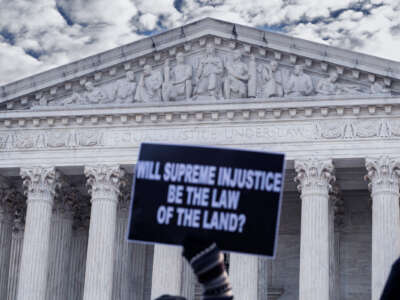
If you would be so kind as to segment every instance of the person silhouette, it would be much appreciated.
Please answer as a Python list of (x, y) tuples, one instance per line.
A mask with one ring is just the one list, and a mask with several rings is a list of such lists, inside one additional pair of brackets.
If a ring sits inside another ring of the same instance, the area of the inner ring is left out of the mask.
[(395, 261), (395, 262), (392, 267), (389, 277), (385, 285), (381, 298), (381, 300), (396, 300), (400, 299), (400, 258)]

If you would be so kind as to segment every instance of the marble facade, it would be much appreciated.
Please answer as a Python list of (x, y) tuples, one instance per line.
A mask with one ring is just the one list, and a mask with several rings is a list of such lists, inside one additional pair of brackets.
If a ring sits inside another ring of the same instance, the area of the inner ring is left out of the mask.
[(0, 116), (0, 299), (12, 300), (45, 299), (123, 300), (127, 299), (150, 300), (164, 293), (181, 294), (191, 300), (198, 300), (200, 292), (190, 268), (181, 256), (179, 248), (125, 243), (125, 236), (132, 178), (140, 142), (184, 143), (286, 152), (288, 161), (277, 254), (274, 260), (235, 254), (229, 256), (229, 273), (237, 300), (378, 299), (392, 262), (400, 253), (400, 230), (399, 191), (400, 165), (400, 63), (212, 19), (205, 19), (1, 87)]

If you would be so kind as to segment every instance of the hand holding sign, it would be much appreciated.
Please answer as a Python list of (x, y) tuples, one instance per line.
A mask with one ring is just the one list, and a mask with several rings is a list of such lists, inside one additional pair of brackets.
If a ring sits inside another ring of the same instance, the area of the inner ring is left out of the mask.
[[(272, 256), (274, 251), (280, 204), (284, 166), (284, 155), (238, 150), (185, 146), (148, 144), (142, 144), (141, 150), (136, 168), (136, 179), (133, 197), (132, 214), (128, 238), (134, 240), (175, 244), (182, 244), (183, 239), (190, 234), (202, 235), (217, 241), (221, 249)], [(260, 241), (258, 234), (265, 237), (266, 241)], [(246, 240), (246, 246), (241, 242)]]

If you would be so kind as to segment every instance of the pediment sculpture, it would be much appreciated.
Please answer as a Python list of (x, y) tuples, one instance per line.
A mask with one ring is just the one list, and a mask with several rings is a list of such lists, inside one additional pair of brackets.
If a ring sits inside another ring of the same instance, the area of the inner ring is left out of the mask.
[(239, 50), (235, 50), (232, 57), (226, 65), (226, 74), (224, 82), (224, 91), (225, 99), (238, 98), (247, 98), (247, 94), (249, 75), (249, 68), (242, 60), (242, 52)]
[(160, 71), (157, 70), (153, 70), (151, 65), (145, 65), (139, 81), (135, 96), (135, 100), (138, 102), (160, 102), (162, 99), (162, 89), (163, 79)]
[(222, 95), (222, 77), (224, 69), (223, 61), (216, 53), (214, 45), (210, 43), (211, 44), (207, 44), (206, 50), (206, 54), (200, 60), (197, 68), (196, 77), (197, 84), (195, 86), (194, 90), (194, 94), (195, 98), (212, 97), (216, 99), (220, 98)]
[(268, 64), (260, 65), (258, 70), (261, 75), (263, 86), (263, 92), (262, 96), (266, 98), (275, 97), (284, 97), (283, 78), (282, 71), (278, 69), (279, 65), (274, 59)]
[(134, 96), (137, 88), (137, 84), (135, 81), (135, 76), (133, 71), (127, 71), (125, 78), (119, 79), (111, 86), (108, 89), (99, 87), (94, 85), (92, 81), (88, 81), (84, 83), (84, 91), (80, 93), (74, 91), (71, 96), (65, 99), (63, 103), (65, 105), (69, 105), (73, 104), (78, 105), (99, 104), (116, 103), (134, 103)]
[(133, 71), (129, 71), (127, 72), (126, 73), (126, 77), (121, 79), (116, 82), (115, 87), (112, 92), (112, 97), (114, 97), (118, 103), (132, 103), (135, 101), (134, 97), (136, 92), (137, 86), (137, 84), (135, 80), (135, 75)]
[(313, 82), (312, 81), (311, 76), (307, 75), (304, 71), (304, 67), (300, 65), (296, 65), (292, 73), (289, 78), (289, 82), (287, 90), (287, 94), (289, 95), (296, 96), (309, 96), (313, 94), (314, 90)]
[(391, 89), (376, 80), (367, 83), (350, 80), (341, 75), (335, 70), (325, 70), (325, 74), (316, 71), (300, 61), (288, 63), (274, 58), (259, 58), (249, 51), (239, 47), (233, 50), (217, 49), (213, 42), (208, 42), (196, 55), (179, 51), (175, 55), (175, 59), (166, 58), (162, 63), (155, 66), (149, 63), (144, 64), (142, 71), (134, 70), (128, 70), (123, 77), (105, 84), (96, 84), (90, 80), (83, 82), (83, 91), (75, 91), (65, 98), (61, 99), (52, 99), (44, 95), (35, 106), (62, 105), (130, 104), (142, 103), (172, 102), (177, 101), (221, 99), (270, 98), (349, 95), (391, 94)]
[(192, 78), (193, 74), (192, 65), (184, 63), (184, 57), (183, 53), (179, 52), (176, 56), (176, 61), (177, 63), (175, 67), (171, 68), (169, 59), (165, 60), (164, 71), (163, 96), (164, 101), (176, 101), (180, 97), (186, 100), (190, 99), (192, 95)]
[[(338, 72), (332, 71), (327, 78), (320, 79), (316, 88), (316, 93), (323, 95), (332, 95), (355, 94), (359, 94), (368, 93), (368, 89), (366, 90), (362, 89), (362, 87), (355, 85), (344, 84), (338, 83), (339, 77)], [(371, 85), (371, 94), (381, 94), (383, 91), (378, 92), (373, 90)], [(373, 83), (380, 86), (378, 82)], [(387, 91), (390, 93), (390, 90)]]

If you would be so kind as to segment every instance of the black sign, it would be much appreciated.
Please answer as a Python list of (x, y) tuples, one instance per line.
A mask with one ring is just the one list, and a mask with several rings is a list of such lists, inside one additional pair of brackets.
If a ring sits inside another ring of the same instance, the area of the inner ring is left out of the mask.
[(182, 245), (186, 237), (190, 236), (215, 241), (222, 250), (268, 256), (275, 256), (284, 176), (284, 154), (195, 146), (173, 145), (142, 143), (135, 172), (132, 196), (131, 211), (128, 232), (128, 240), (155, 243)]

